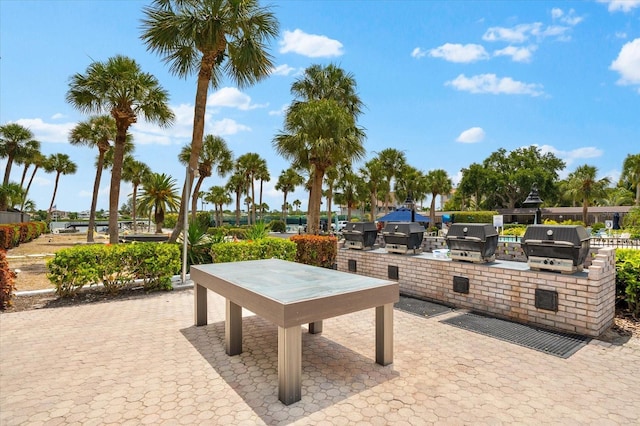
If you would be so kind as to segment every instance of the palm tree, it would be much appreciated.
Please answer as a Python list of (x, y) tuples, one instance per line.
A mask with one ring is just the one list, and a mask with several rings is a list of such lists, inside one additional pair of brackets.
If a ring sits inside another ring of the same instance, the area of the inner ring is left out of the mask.
[(132, 59), (119, 55), (109, 59), (105, 62), (93, 62), (87, 69), (85, 74), (76, 74), (72, 76), (66, 98), (69, 103), (85, 114), (109, 112), (116, 122), (116, 131), (110, 189), (109, 210), (109, 237), (112, 244), (118, 243), (118, 212), (120, 187), (128, 128), (137, 121), (138, 115), (142, 115), (147, 122), (156, 123), (161, 126), (169, 126), (175, 117), (168, 105), (168, 94), (160, 85), (157, 79), (150, 74), (142, 72), (138, 64)]
[[(381, 163), (378, 158), (374, 158), (365, 163), (364, 167), (360, 167), (361, 184), (364, 184), (365, 190), (369, 195), (369, 199), (367, 201), (370, 205), (371, 221), (375, 221), (376, 217), (376, 210), (379, 198), (377, 192), (387, 190), (386, 185), (387, 183), (384, 178), (384, 170)], [(361, 193), (363, 188), (361, 188)]]
[(275, 136), (273, 143), (277, 152), (285, 158), (291, 160), (294, 166), (308, 170), (311, 181), (308, 211), (309, 217), (308, 232), (312, 234), (318, 233), (323, 181), (325, 172), (328, 168), (350, 163), (363, 157), (365, 153), (363, 145), (364, 135), (363, 129), (357, 126), (357, 118), (361, 112), (362, 103), (356, 92), (356, 82), (352, 75), (333, 65), (325, 66), (313, 65), (306, 69), (304, 75), (292, 84), (291, 91), (295, 98), (285, 117), (284, 130)]
[(47, 221), (50, 221), (51, 213), (54, 207), (54, 204), (59, 182), (59, 179), (61, 175), (75, 174), (77, 170), (77, 165), (69, 159), (71, 158), (66, 154), (59, 153), (50, 155), (48, 159), (49, 165), (52, 170), (56, 172), (56, 175), (53, 193), (50, 205), (47, 216)]
[(104, 167), (104, 159), (106, 152), (112, 148), (111, 141), (115, 140), (116, 132), (116, 123), (114, 118), (107, 115), (101, 115), (89, 118), (89, 120), (77, 124), (71, 131), (69, 136), (69, 140), (72, 145), (82, 145), (91, 148), (97, 148), (98, 152), (92, 198), (87, 235), (87, 242), (94, 242), (95, 215), (102, 172)]
[[(218, 136), (206, 135), (204, 139), (198, 165), (199, 177), (193, 189), (191, 211), (192, 221), (196, 220), (198, 194), (204, 179), (212, 175), (212, 171), (215, 165), (218, 176), (223, 177), (233, 168), (233, 155), (225, 140)], [(191, 146), (188, 145), (183, 147), (179, 155), (179, 159), (182, 164), (188, 165), (191, 155)]]
[(302, 185), (304, 182), (304, 178), (293, 168), (288, 168), (290, 169), (283, 170), (279, 176), (276, 184), (275, 189), (283, 192), (284, 197), (283, 204), (283, 220), (286, 225), (287, 211), (287, 195), (291, 192), (295, 191), (295, 187)]
[(453, 184), (446, 171), (442, 169), (430, 170), (425, 177), (426, 180), (427, 188), (431, 195), (430, 216), (430, 226), (435, 226), (435, 204), (437, 195), (448, 194), (452, 191)]
[[(169, 65), (172, 73), (184, 78), (197, 72), (197, 86), (195, 99), (191, 154), (188, 164), (191, 171), (197, 169), (203, 141), (206, 104), (209, 86), (215, 89), (219, 87), (225, 75), (240, 88), (250, 86), (268, 76), (273, 66), (273, 61), (266, 48), (266, 43), (278, 35), (278, 22), (269, 8), (259, 6), (258, 0), (245, 0), (241, 2), (230, 0), (154, 0), (152, 5), (143, 9), (145, 16), (142, 22), (142, 38), (148, 49), (161, 55)], [(175, 242), (183, 226), (183, 219), (188, 200), (183, 196), (178, 221), (170, 240)], [(193, 181), (193, 173), (188, 178)], [(185, 181), (184, 194), (187, 187)]]
[(620, 181), (621, 185), (628, 185), (631, 189), (635, 189), (635, 205), (640, 207), (640, 154), (628, 154), (623, 163), (623, 169)]
[(357, 196), (358, 176), (354, 173), (350, 167), (344, 167), (339, 169), (339, 174), (337, 184), (337, 189), (338, 191), (335, 196), (335, 202), (347, 206), (347, 221), (351, 221), (351, 213), (353, 208), (357, 207), (358, 203)]
[(139, 195), (138, 200), (141, 210), (154, 213), (154, 222), (156, 225), (156, 234), (161, 234), (166, 212), (176, 212), (180, 201), (177, 191), (176, 180), (165, 174), (156, 173), (152, 173), (142, 182), (142, 191)]
[(296, 209), (297, 212), (300, 212), (300, 209), (302, 204), (300, 200), (296, 199), (297, 200), (294, 200), (292, 204)]
[(332, 204), (334, 193), (334, 189), (336, 181), (338, 178), (338, 171), (335, 167), (331, 167), (326, 170), (325, 178), (325, 182), (327, 185), (327, 189), (325, 193), (327, 204), (327, 220), (330, 229), (332, 221)]
[(260, 220), (263, 220), (265, 210), (268, 210), (268, 206), (263, 202), (263, 184), (265, 181), (268, 182), (272, 179), (271, 178), (267, 165), (266, 160), (262, 159), (259, 167), (255, 176), (260, 182), (259, 198), (259, 202), (258, 204), (260, 212)]
[(27, 147), (29, 142), (33, 139), (33, 134), (30, 130), (19, 124), (15, 123), (8, 123), (0, 127), (0, 158), (7, 158), (7, 163), (4, 176), (3, 184), (5, 185), (9, 184), (10, 175), (13, 162), (16, 158), (20, 158), (22, 151)]
[(0, 211), (6, 211), (10, 208), (12, 208), (23, 199), (24, 192), (17, 183), (11, 183), (0, 185)]
[[(377, 156), (383, 166), (385, 178), (387, 182), (387, 187), (392, 188), (392, 180), (399, 172), (406, 163), (406, 157), (403, 151), (392, 148), (388, 148), (381, 151)], [(390, 192), (386, 193), (384, 202), (385, 212), (389, 212)]]
[(241, 170), (236, 170), (229, 178), (226, 188), (231, 192), (235, 194), (235, 225), (238, 226), (240, 225), (240, 213), (241, 197), (245, 190), (247, 186), (245, 177)]
[(223, 209), (224, 205), (231, 203), (232, 199), (227, 188), (220, 186), (214, 186), (209, 189), (209, 192), (205, 196), (205, 201), (210, 202), (214, 205), (216, 220), (216, 226), (222, 226), (223, 222)]
[(598, 180), (597, 177), (597, 167), (586, 165), (581, 165), (574, 170), (567, 178), (566, 183), (566, 194), (572, 198), (582, 200), (582, 220), (588, 226), (588, 207), (593, 200), (606, 196), (606, 189), (610, 183), (610, 179), (606, 177)]
[(266, 168), (266, 164), (265, 160), (261, 158), (259, 154), (255, 153), (246, 153), (239, 157), (236, 162), (236, 170), (240, 171), (244, 176), (247, 187), (246, 193), (249, 194), (249, 190), (250, 188), (251, 208), (251, 219), (252, 223), (256, 223), (255, 181), (263, 168)]
[(123, 165), (122, 180), (131, 183), (133, 187), (132, 194), (132, 212), (133, 230), (135, 234), (137, 231), (137, 209), (138, 201), (137, 192), (138, 188), (151, 174), (151, 170), (148, 165), (140, 161), (135, 160), (132, 156), (128, 155), (124, 157)]
[(34, 167), (31, 176), (24, 192), (23, 201), (21, 205), (21, 210), (23, 210), (26, 204), (28, 193), (36, 173), (41, 166), (45, 171), (49, 173), (53, 171), (50, 165), (46, 156), (39, 152), (35, 152), (33, 156), (30, 160), (30, 162)]
[(22, 175), (20, 183), (20, 187), (23, 188), (27, 173), (30, 166), (33, 165), (32, 159), (36, 157), (40, 152), (40, 142), (36, 140), (29, 140), (25, 145), (19, 154), (15, 157), (14, 162), (17, 164), (21, 164), (24, 166)]

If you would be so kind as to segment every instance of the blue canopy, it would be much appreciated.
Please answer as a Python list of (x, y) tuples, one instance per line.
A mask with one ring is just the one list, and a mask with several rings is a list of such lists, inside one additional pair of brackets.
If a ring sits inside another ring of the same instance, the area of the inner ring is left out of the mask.
[[(411, 222), (411, 210), (406, 208), (402, 207), (382, 217), (377, 219), (380, 222)], [(424, 222), (426, 223), (430, 222), (430, 219), (415, 212), (415, 222)]]

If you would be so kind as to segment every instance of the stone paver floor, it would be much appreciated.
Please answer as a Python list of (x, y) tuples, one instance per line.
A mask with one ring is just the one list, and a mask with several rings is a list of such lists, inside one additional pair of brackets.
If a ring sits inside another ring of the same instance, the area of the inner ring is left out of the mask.
[(637, 338), (617, 347), (594, 340), (565, 360), (440, 323), (441, 319), (460, 314), (455, 312), (428, 319), (395, 310), (395, 362), (386, 368), (375, 364), (374, 309), (325, 320), (322, 335), (303, 334), (302, 400), (287, 407), (277, 399), (277, 327), (245, 311), (243, 354), (229, 358), (224, 351), (224, 300), (209, 291), (209, 326), (193, 327), (193, 290), (181, 290), (138, 299), (0, 315), (0, 425), (204, 424), (245, 425), (265, 424), (388, 425), (454, 424), (640, 424), (640, 344)]

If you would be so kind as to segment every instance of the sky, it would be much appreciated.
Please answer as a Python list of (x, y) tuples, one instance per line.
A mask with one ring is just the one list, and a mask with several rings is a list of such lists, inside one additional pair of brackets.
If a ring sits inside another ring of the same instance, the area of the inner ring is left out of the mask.
[[(533, 145), (566, 161), (561, 179), (582, 164), (597, 166), (599, 178), (607, 176), (617, 183), (625, 156), (640, 153), (640, 0), (544, 1), (491, 1), (273, 0), (260, 3), (271, 7), (280, 24), (279, 36), (268, 47), (276, 65), (269, 78), (241, 91), (228, 80), (208, 93), (205, 133), (223, 137), (236, 157), (254, 151), (267, 161), (272, 181), (265, 182), (263, 200), (273, 209), (280, 209), (284, 196), (274, 189), (279, 174), (290, 165), (273, 150), (273, 137), (283, 129), (284, 112), (292, 100), (291, 85), (311, 65), (335, 64), (354, 76), (358, 93), (365, 106), (358, 124), (365, 128), (366, 161), (387, 147), (404, 151), (410, 165), (424, 171), (445, 169), (456, 185), (460, 181), (461, 169), (482, 161), (498, 149), (512, 150)], [(136, 60), (143, 71), (153, 74), (170, 94), (169, 104), (177, 119), (167, 130), (141, 121), (130, 128), (136, 147), (133, 157), (148, 164), (152, 171), (171, 175), (181, 191), (186, 169), (176, 159), (181, 148), (190, 143), (197, 76), (182, 79), (171, 74), (161, 57), (148, 51), (140, 38), (142, 11), (151, 1), (85, 0), (0, 0), (0, 125), (16, 122), (30, 129), (41, 144), (42, 154), (66, 153), (77, 166), (76, 174), (61, 176), (55, 202), (59, 210), (80, 212), (90, 209), (97, 149), (69, 145), (68, 133), (77, 123), (89, 119), (65, 102), (70, 76), (85, 72), (90, 63), (122, 54)], [(48, 209), (53, 192), (55, 173), (38, 172), (28, 195), (38, 209)], [(97, 209), (108, 210), (110, 173), (103, 174)], [(288, 201), (300, 200), (304, 210), (309, 196), (300, 188), (288, 196)], [(212, 176), (204, 180), (202, 190), (226, 183), (226, 178)], [(12, 166), (11, 180), (19, 184), (23, 166)], [(131, 186), (123, 182), (119, 206), (131, 192)], [(7, 160), (1, 159), (0, 168), (4, 176)]]

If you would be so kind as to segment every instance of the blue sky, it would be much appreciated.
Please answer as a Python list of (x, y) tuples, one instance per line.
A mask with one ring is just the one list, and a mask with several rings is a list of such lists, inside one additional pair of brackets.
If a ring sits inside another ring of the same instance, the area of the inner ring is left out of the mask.
[[(280, 34), (270, 47), (276, 66), (270, 78), (242, 91), (227, 82), (209, 94), (205, 133), (223, 136), (236, 157), (254, 151), (267, 160), (272, 180), (265, 184), (264, 200), (272, 209), (282, 205), (282, 195), (273, 189), (280, 173), (289, 164), (272, 150), (272, 138), (282, 127), (284, 110), (291, 101), (290, 86), (308, 65), (334, 63), (354, 75), (365, 109), (359, 124), (366, 128), (367, 159), (389, 146), (404, 151), (411, 165), (425, 172), (442, 167), (457, 184), (461, 169), (482, 160), (501, 147), (510, 150), (534, 144), (567, 162), (562, 178), (582, 163), (597, 166), (600, 177), (608, 176), (617, 182), (625, 156), (640, 152), (640, 0), (598, 1), (316, 1), (263, 1), (272, 7), (280, 23)], [(87, 118), (64, 102), (70, 76), (84, 72), (91, 61), (103, 61), (119, 53), (135, 59), (144, 71), (154, 74), (168, 93), (177, 120), (170, 129), (160, 129), (141, 121), (130, 129), (136, 144), (135, 157), (149, 165), (152, 170), (174, 176), (180, 189), (186, 172), (176, 159), (180, 148), (190, 142), (196, 76), (183, 80), (170, 74), (160, 57), (147, 51), (139, 38), (142, 8), (151, 1), (126, 1), (0, 0), (0, 123), (17, 122), (32, 130), (44, 154), (67, 153), (78, 166), (78, 173), (61, 177), (56, 202), (58, 209), (70, 211), (89, 210), (97, 150), (69, 145), (68, 130)], [(55, 175), (39, 171), (28, 195), (40, 210), (49, 208)], [(102, 180), (98, 209), (108, 210), (109, 173)], [(224, 184), (225, 180), (216, 176), (205, 179), (203, 188)], [(298, 189), (288, 200), (299, 199), (306, 207), (307, 194)], [(12, 180), (19, 182), (23, 166), (12, 167)], [(120, 204), (132, 190), (124, 183)], [(0, 160), (3, 174), (7, 160)]]

